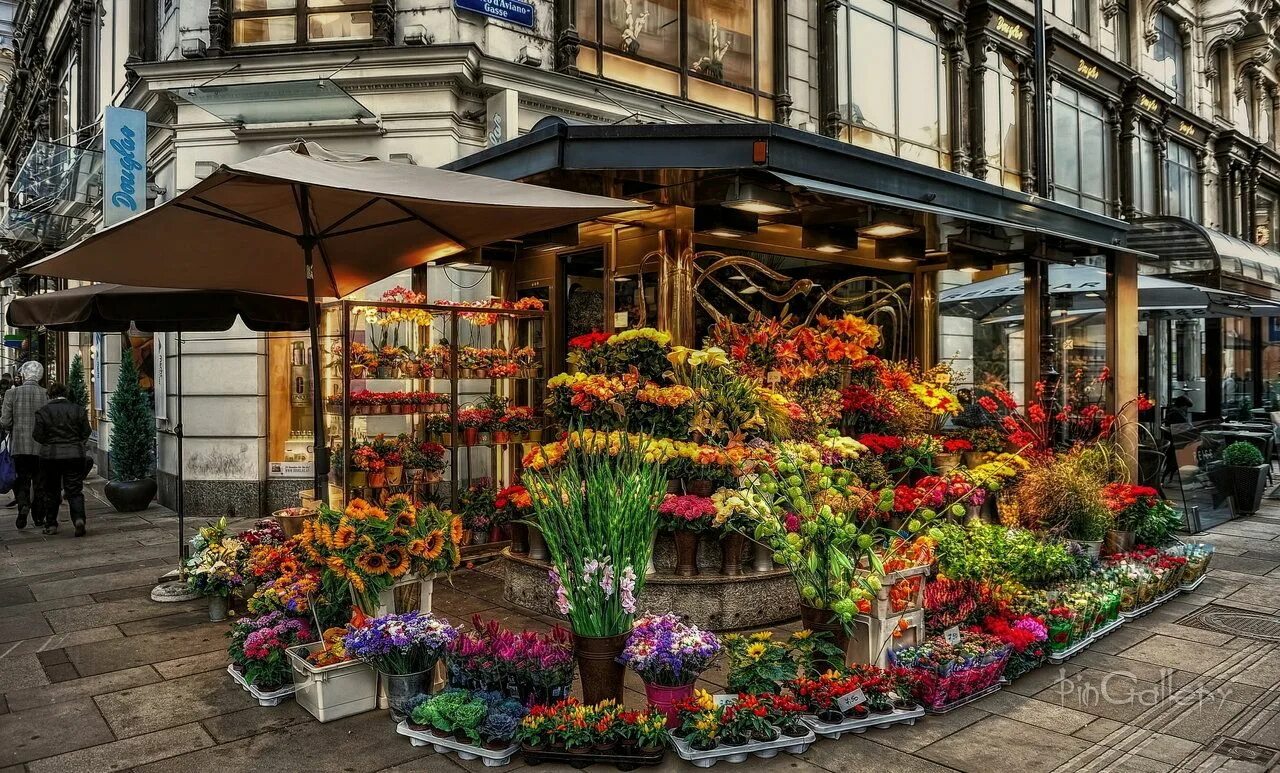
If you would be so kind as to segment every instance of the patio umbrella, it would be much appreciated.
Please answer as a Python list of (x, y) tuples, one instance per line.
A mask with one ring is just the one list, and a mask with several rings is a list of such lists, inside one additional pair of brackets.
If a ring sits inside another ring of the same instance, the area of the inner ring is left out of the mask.
[[(301, 300), (224, 290), (205, 291), (123, 286), (114, 284), (95, 284), (16, 299), (9, 304), (5, 317), (11, 326), (26, 328), (40, 327), (63, 332), (125, 332), (133, 328), (150, 332), (178, 332), (177, 385), (177, 422), (171, 433), (176, 437), (178, 462), (177, 479), (178, 555), (180, 568), (185, 555), (185, 525), (181, 332), (210, 332), (230, 329), (238, 316), (250, 329), (262, 332), (307, 330), (309, 322), (308, 305)], [(185, 583), (165, 583), (153, 590), (152, 599), (158, 601), (186, 600)]]
[(239, 164), (224, 166), (174, 199), (109, 228), (28, 267), (32, 274), (133, 285), (232, 290), (305, 297), (309, 302), (313, 383), (316, 497), (327, 502), (327, 456), (324, 447), (316, 298), (340, 297), (401, 270), (465, 250), (649, 205), (405, 164), (384, 162), (369, 156), (333, 152), (301, 139)]

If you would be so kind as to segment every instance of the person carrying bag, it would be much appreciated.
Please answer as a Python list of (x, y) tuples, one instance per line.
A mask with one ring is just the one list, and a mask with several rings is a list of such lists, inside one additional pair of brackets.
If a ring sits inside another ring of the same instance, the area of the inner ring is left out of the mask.
[(43, 366), (34, 360), (23, 363), (18, 370), (23, 383), (6, 391), (0, 409), (0, 427), (7, 431), (16, 474), (14, 486), (15, 502), (18, 509), (16, 524), (18, 529), (26, 528), (28, 513), (33, 514), (37, 525), (42, 526), (42, 509), (38, 507), (41, 447), (32, 434), (35, 414), (48, 400), (46, 391), (39, 383), (44, 374)]
[(87, 472), (85, 444), (92, 432), (85, 408), (68, 399), (68, 391), (65, 385), (55, 382), (48, 389), (50, 401), (36, 412), (33, 437), (40, 445), (41, 496), (37, 503), (43, 514), (37, 512), (37, 517), (44, 525), (44, 534), (56, 534), (59, 507), (64, 493), (67, 500), (76, 537), (84, 536), (86, 530), (83, 485)]

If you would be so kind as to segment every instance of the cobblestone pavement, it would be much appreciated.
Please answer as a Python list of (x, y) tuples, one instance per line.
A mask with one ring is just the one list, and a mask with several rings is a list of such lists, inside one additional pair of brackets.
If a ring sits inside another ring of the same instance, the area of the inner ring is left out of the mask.
[[(176, 555), (176, 523), (171, 512), (155, 507), (138, 514), (117, 514), (90, 496), (88, 538), (74, 539), (69, 528), (53, 538), (14, 529), (14, 510), (0, 512), (0, 771), (180, 771), (298, 770), (317, 771), (446, 770), (479, 767), (419, 749), (395, 734), (385, 712), (373, 712), (321, 725), (290, 700), (275, 708), (260, 708), (226, 675), (224, 624), (209, 624), (203, 603), (153, 604), (148, 592)], [(1280, 508), (1273, 503), (1260, 515), (1221, 525), (1203, 537), (1218, 547), (1211, 572), (1201, 587), (1130, 623), (1060, 667), (1047, 665), (975, 704), (916, 723), (818, 743), (803, 755), (750, 761), (752, 771), (807, 771), (1020, 773), (1214, 771), (1264, 772), (1280, 759)], [(552, 622), (503, 603), (497, 570), (485, 567), (436, 585), (435, 610), (460, 623), (478, 611), (512, 626), (547, 626)], [(628, 685), (630, 698), (643, 700), (637, 681)]]

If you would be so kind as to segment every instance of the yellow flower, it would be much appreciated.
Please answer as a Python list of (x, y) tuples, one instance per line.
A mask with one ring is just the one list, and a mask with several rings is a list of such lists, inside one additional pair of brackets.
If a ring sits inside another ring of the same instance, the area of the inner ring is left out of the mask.
[(747, 646), (745, 653), (747, 657), (756, 660), (763, 656), (766, 652), (767, 648), (765, 644), (759, 642), (755, 642)]
[(729, 361), (726, 353), (722, 348), (712, 346), (706, 349), (692, 352), (690, 358), (690, 364), (696, 367), (704, 365), (714, 367), (723, 367), (728, 365)]
[(768, 631), (762, 631), (751, 634), (751, 640), (759, 642), (764, 642), (771, 641), (773, 636), (772, 632)]

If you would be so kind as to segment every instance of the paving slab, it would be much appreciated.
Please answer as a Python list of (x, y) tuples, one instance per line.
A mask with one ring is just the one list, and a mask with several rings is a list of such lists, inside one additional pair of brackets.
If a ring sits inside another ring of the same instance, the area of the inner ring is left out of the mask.
[(81, 594), (80, 595), (64, 597), (55, 599), (37, 600), (0, 607), (0, 624), (7, 618), (38, 615), (46, 611), (89, 604), (93, 604), (95, 600), (91, 595)]
[(1270, 560), (1257, 556), (1250, 556), (1248, 552), (1241, 556), (1215, 555), (1212, 560), (1212, 567), (1224, 569), (1239, 573), (1259, 575), (1265, 575), (1280, 567), (1280, 560)]
[(1121, 656), (1131, 660), (1156, 664), (1179, 670), (1204, 673), (1228, 658), (1231, 653), (1223, 648), (1159, 634), (1155, 634), (1119, 652)]
[(140, 666), (134, 668), (60, 682), (38, 690), (26, 689), (7, 692), (5, 698), (11, 710), (18, 711), (59, 702), (81, 699), (160, 681), (161, 677), (152, 666)]
[[(827, 771), (857, 771), (861, 773), (945, 773), (953, 769), (877, 743), (881, 735), (873, 730), (861, 735), (847, 735), (836, 741), (819, 742), (798, 758), (814, 764)], [(758, 760), (753, 759), (748, 763), (753, 770)], [(778, 759), (783, 759), (787, 755), (779, 755)]]
[(1000, 691), (984, 699), (980, 703), (982, 710), (1025, 723), (1064, 734), (1071, 734), (1086, 726), (1095, 719), (1093, 715), (1067, 707), (1057, 703), (1051, 703), (1006, 691)]
[(203, 625), (118, 639), (91, 644), (68, 647), (68, 656), (82, 675), (92, 675), (147, 664), (158, 658), (172, 658), (220, 650), (226, 651), (225, 625), (207, 623)]
[(213, 651), (159, 662), (151, 665), (164, 679), (173, 679), (206, 671), (220, 670), (225, 671), (228, 661), (224, 650)]
[(90, 699), (85, 698), (33, 708), (25, 711), (16, 711), (0, 716), (0, 764), (19, 764), (76, 750), (92, 747), (115, 740), (110, 730)]
[[(12, 690), (45, 686), (50, 683), (35, 653), (19, 654), (10, 653), (0, 658), (0, 692), (8, 693)], [(0, 646), (0, 653), (4, 652), (10, 645)]]
[(220, 744), (245, 738), (265, 732), (284, 729), (304, 724), (314, 723), (315, 719), (294, 700), (287, 700), (278, 706), (269, 708), (254, 705), (203, 719), (200, 725)]
[(205, 719), (256, 705), (256, 701), (232, 680), (226, 671), (201, 673), (176, 679), (163, 681), (98, 696), (94, 699), (117, 738), (126, 738)]
[(30, 586), (30, 593), (40, 600), (54, 599), (85, 594), (97, 594), (122, 588), (144, 587), (154, 585), (159, 573), (154, 566), (131, 567), (88, 577), (74, 577), (66, 579), (35, 583)]
[(943, 715), (927, 717), (917, 721), (915, 725), (898, 724), (875, 732), (875, 742), (906, 752), (912, 753), (981, 720), (991, 715), (980, 708), (980, 703), (960, 708)]
[(55, 632), (63, 632), (119, 624), (196, 610), (204, 610), (206, 614), (203, 619), (207, 621), (207, 602), (182, 602), (162, 604), (152, 601), (147, 593), (137, 592), (134, 598), (122, 601), (98, 602), (88, 605), (48, 611), (43, 615)]
[(213, 739), (197, 724), (192, 724), (126, 739), (38, 760), (27, 764), (28, 773), (81, 773), (85, 771), (120, 771), (214, 745)]
[(1084, 740), (1100, 743), (1115, 733), (1122, 731), (1128, 732), (1137, 729), (1123, 723), (1104, 718), (1096, 718), (1092, 722), (1076, 731), (1073, 735)]
[[(25, 654), (46, 652), (56, 649), (94, 643), (114, 639), (123, 638), (123, 634), (114, 625), (63, 633), (57, 633), (18, 642), (10, 654)], [(0, 652), (11, 645), (0, 646)]]
[(967, 773), (990, 773), (994, 771), (1018, 771), (1022, 773), (1041, 773), (1053, 770), (1063, 763), (1091, 746), (1089, 742), (999, 716), (989, 716), (921, 749), (917, 755)]
[(37, 613), (20, 616), (0, 618), (0, 644), (51, 635), (53, 630), (41, 614)]

